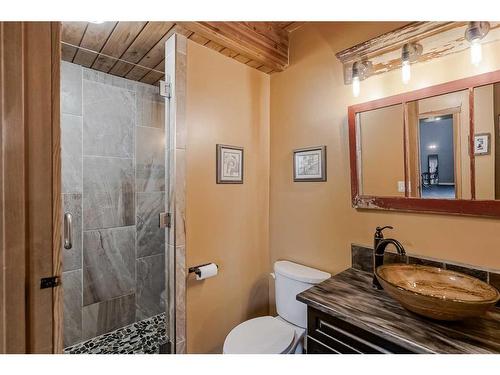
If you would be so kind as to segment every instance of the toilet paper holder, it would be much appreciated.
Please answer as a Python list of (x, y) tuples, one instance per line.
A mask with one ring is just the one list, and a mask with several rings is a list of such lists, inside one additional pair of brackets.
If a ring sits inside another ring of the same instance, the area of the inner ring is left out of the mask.
[[(199, 276), (201, 276), (201, 270), (200, 272), (199, 268), (210, 264), (212, 263), (206, 263), (204, 264), (203, 264), (191, 267), (188, 270), (189, 273), (194, 273)], [(218, 270), (219, 266), (216, 264), (215, 264)]]

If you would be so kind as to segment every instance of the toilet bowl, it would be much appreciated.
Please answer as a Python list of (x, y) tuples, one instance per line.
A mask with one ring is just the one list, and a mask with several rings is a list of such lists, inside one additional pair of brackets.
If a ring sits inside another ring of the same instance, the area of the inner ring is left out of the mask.
[(248, 320), (233, 328), (226, 337), (223, 348), (223, 354), (302, 354), (304, 346), (305, 329), (307, 325), (307, 306), (296, 300), (296, 295), (318, 283), (330, 278), (331, 274), (288, 261), (278, 261), (274, 265), (276, 305), (278, 316), (264, 316)]
[(224, 343), (223, 354), (298, 354), (302, 353), (303, 346), (302, 342), (305, 334), (305, 329), (294, 325), (286, 321), (280, 317), (265, 316), (248, 320), (235, 327), (228, 335)]

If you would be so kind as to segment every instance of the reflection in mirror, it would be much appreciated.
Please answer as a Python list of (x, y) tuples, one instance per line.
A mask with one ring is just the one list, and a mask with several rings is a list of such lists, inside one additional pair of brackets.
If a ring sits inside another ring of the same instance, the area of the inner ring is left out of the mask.
[(468, 90), (423, 99), (407, 103), (408, 145), (409, 197), (429, 199), (470, 199), (470, 161), (468, 153), (469, 125), (469, 97)]
[(499, 138), (500, 114), (500, 83), (496, 83), (480, 87), (474, 88), (474, 133), (475, 175), (475, 187), (476, 199), (481, 200), (493, 200), (500, 199), (500, 147), (497, 147)]
[(404, 197), (405, 193), (404, 174), (404, 124), (403, 105), (400, 104), (369, 111), (358, 113), (356, 117), (356, 122), (358, 138), (358, 163), (360, 195)]

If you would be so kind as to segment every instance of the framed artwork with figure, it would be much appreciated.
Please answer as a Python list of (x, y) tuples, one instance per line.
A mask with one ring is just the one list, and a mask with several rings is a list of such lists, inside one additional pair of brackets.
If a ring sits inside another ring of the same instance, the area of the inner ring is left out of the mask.
[(491, 151), (490, 148), (490, 140), (491, 136), (490, 133), (482, 133), (478, 134), (474, 134), (474, 155), (478, 156), (483, 155), (489, 155)]
[(217, 144), (216, 147), (216, 180), (217, 184), (243, 184), (244, 153), (244, 149), (240, 147)]
[(318, 147), (313, 147), (297, 149), (293, 151), (293, 162), (294, 182), (322, 182), (327, 180), (326, 171), (326, 146), (316, 146)]

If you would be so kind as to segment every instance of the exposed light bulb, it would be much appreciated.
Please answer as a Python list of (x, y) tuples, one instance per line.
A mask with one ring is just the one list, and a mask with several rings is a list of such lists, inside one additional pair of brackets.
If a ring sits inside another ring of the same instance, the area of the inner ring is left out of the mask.
[(411, 77), (411, 69), (410, 62), (409, 60), (406, 60), (402, 61), (402, 80), (404, 84), (406, 84), (410, 81)]
[(482, 48), (480, 38), (476, 38), (471, 41), (470, 53), (471, 55), (471, 63), (477, 67), (480, 63), (482, 59)]
[(360, 81), (358, 76), (356, 76), (352, 78), (352, 83), (353, 95), (354, 97), (358, 97), (360, 93)]

